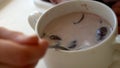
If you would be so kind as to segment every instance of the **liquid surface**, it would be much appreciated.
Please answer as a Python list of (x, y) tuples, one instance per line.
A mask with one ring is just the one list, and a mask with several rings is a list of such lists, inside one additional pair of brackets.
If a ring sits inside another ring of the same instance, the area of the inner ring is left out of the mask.
[(111, 32), (112, 28), (111, 26), (107, 21), (100, 17), (94, 14), (89, 13), (75, 12), (73, 13), (67, 14), (54, 19), (55, 20), (53, 20), (48, 24), (47, 25), (44, 30), (44, 32), (42, 36), (44, 38), (48, 40), (51, 45), (53, 45), (57, 43), (60, 43), (60, 46), (65, 46), (63, 47), (70, 48), (72, 50), (73, 50), (90, 47), (93, 46), (98, 43), (105, 39)]

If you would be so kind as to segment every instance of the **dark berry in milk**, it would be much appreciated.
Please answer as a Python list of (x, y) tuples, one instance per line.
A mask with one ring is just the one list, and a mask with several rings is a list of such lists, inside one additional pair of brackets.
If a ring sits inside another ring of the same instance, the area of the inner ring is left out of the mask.
[(67, 14), (54, 19), (55, 20), (53, 20), (48, 24), (46, 26), (44, 30), (43, 36), (44, 34), (43, 38), (47, 39), (51, 45), (52, 45), (58, 42), (60, 43), (60, 46), (62, 46), (66, 48), (69, 48), (71, 50), (77, 50), (93, 46), (102, 41), (108, 36), (111, 32), (112, 27), (111, 26), (108, 22), (108, 21), (105, 20), (99, 16), (94, 14), (88, 13), (79, 12), (75, 12), (73, 13)]

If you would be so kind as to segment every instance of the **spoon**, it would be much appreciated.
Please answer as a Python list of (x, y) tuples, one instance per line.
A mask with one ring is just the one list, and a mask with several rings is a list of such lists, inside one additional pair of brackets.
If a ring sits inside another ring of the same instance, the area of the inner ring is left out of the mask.
[(68, 50), (70, 49), (62, 46), (60, 46), (60, 42), (56, 42), (58, 43), (54, 45), (50, 45), (49, 48), (52, 48), (64, 50)]

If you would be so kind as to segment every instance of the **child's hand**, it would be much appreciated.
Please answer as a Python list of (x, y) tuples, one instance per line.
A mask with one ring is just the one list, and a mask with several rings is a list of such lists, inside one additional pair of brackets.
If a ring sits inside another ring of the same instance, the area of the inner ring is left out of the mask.
[(34, 68), (37, 63), (39, 59), (43, 57), (45, 53), (48, 46), (48, 45), (47, 41), (40, 39), (42, 40), (38, 40), (37, 36), (27, 36), (21, 33), (13, 31), (8, 30), (4, 28), (0, 28), (0, 68)]

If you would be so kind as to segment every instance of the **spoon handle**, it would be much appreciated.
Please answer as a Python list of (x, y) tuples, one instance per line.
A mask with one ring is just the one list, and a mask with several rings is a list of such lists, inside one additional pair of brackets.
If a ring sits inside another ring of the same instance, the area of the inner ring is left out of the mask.
[(50, 48), (52, 48), (64, 50), (69, 50), (69, 49), (62, 46), (60, 46), (56, 44), (57, 45), (52, 46), (51, 44), (49, 47)]

